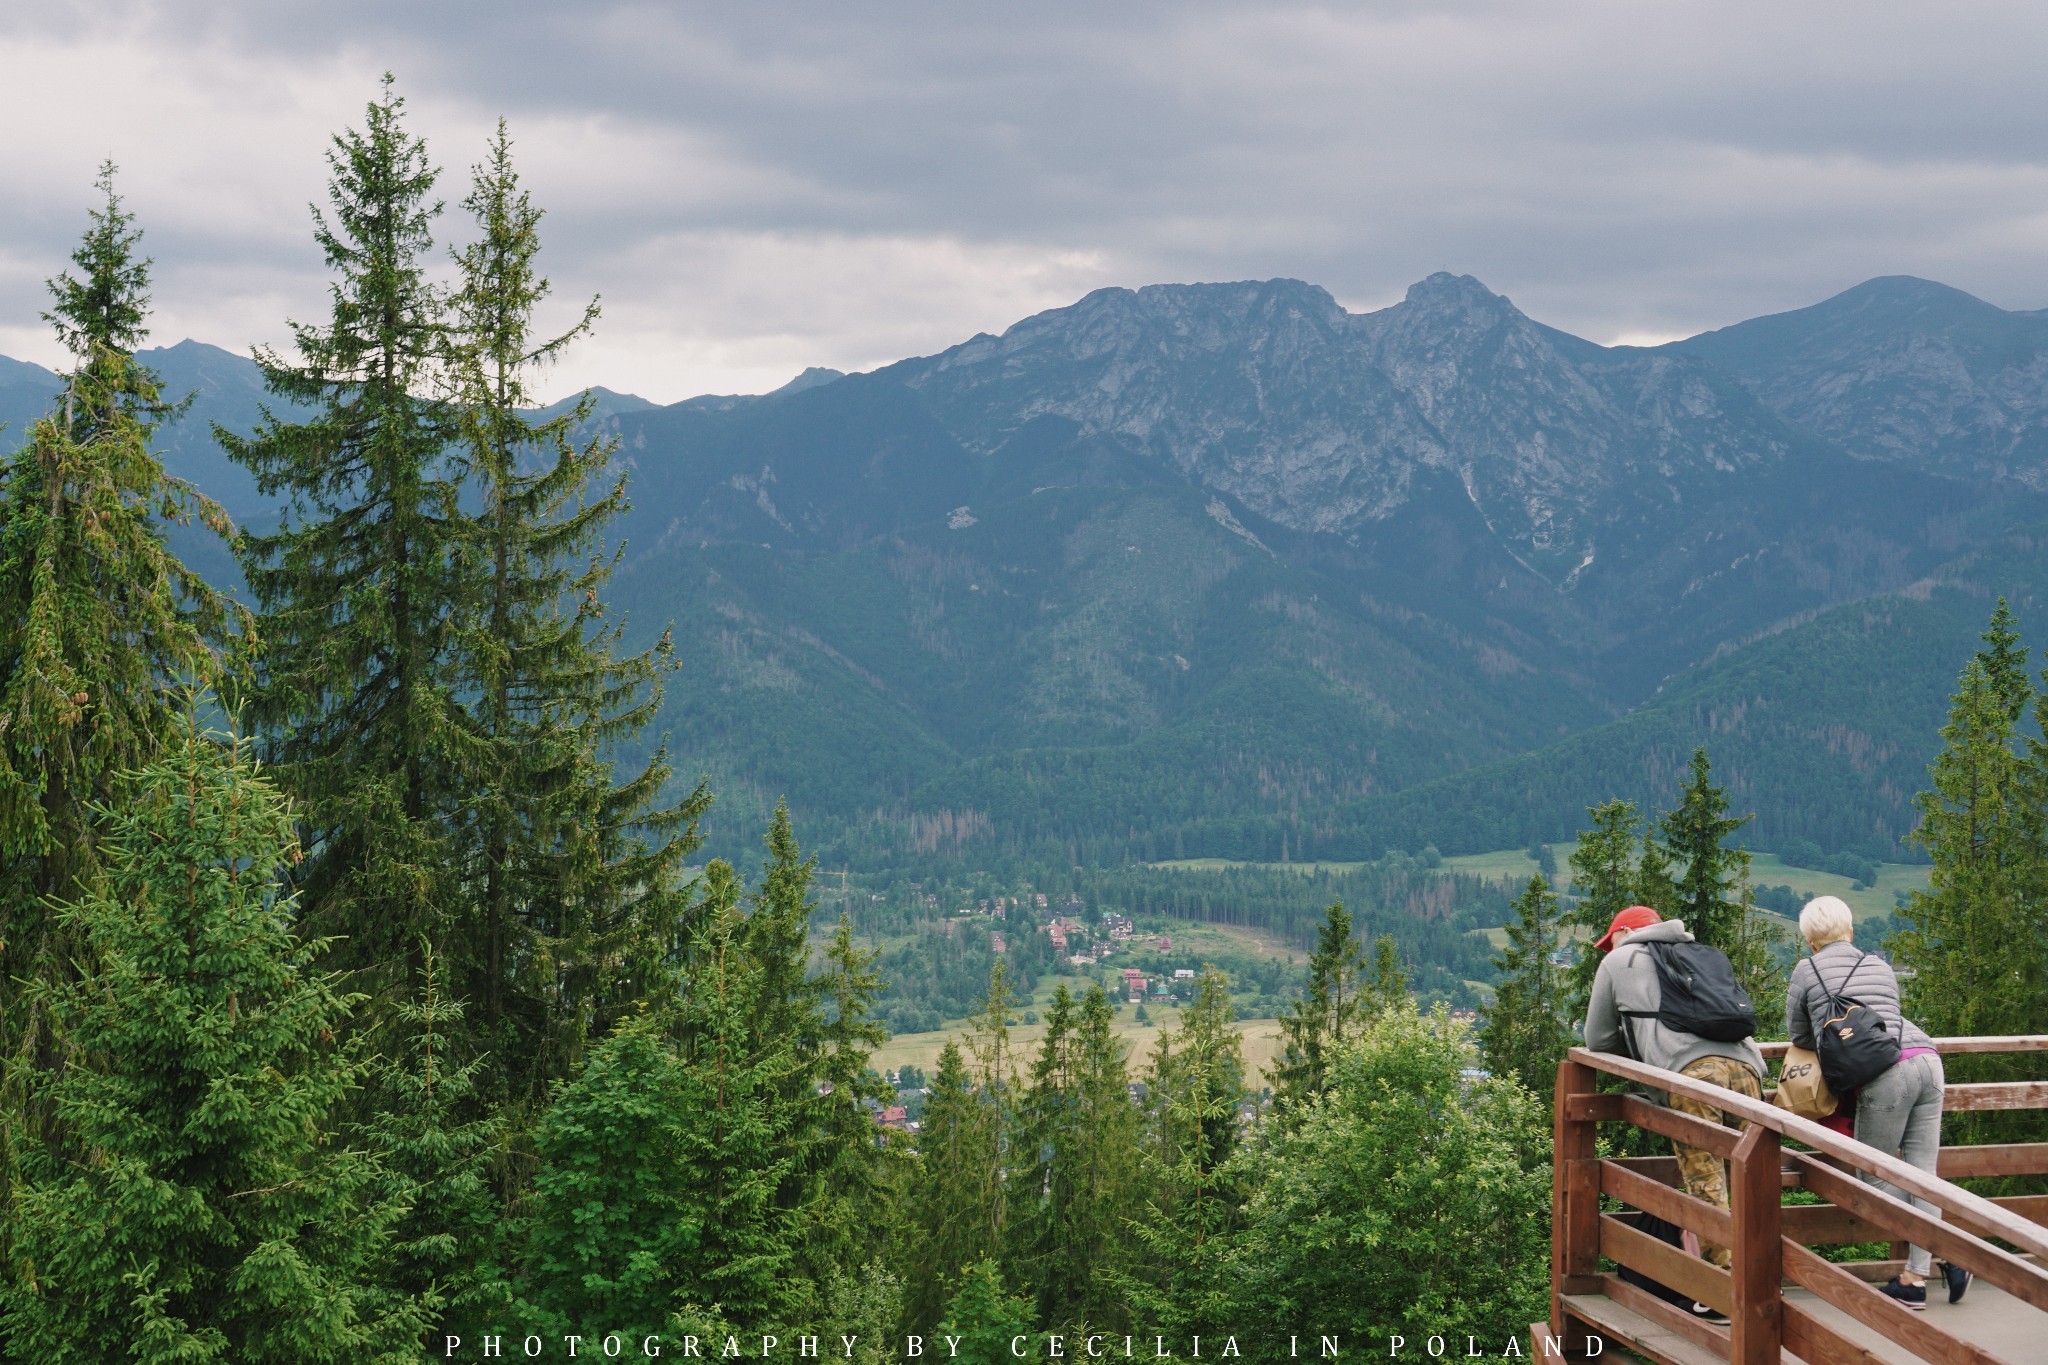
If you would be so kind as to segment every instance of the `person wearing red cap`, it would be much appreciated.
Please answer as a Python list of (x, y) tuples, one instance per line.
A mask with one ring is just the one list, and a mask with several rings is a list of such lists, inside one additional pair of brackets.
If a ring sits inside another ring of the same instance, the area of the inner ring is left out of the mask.
[[(1760, 1100), (1764, 1061), (1752, 1038), (1727, 1043), (1683, 1031), (1657, 1017), (1663, 997), (1651, 944), (1694, 942), (1682, 920), (1665, 920), (1650, 907), (1632, 906), (1620, 911), (1595, 946), (1605, 954), (1593, 983), (1584, 1030), (1586, 1046), (1597, 1051), (1616, 1053)], [(1725, 1163), (1710, 1152), (1673, 1141), (1682, 1182), (1689, 1193), (1725, 1209), (1730, 1206)], [(1717, 1123), (1724, 1122), (1724, 1112), (1680, 1094), (1670, 1099), (1671, 1108)], [(1708, 1259), (1725, 1270), (1732, 1263), (1728, 1248), (1707, 1244), (1701, 1250)], [(1701, 1304), (1694, 1307), (1703, 1316), (1719, 1317)]]

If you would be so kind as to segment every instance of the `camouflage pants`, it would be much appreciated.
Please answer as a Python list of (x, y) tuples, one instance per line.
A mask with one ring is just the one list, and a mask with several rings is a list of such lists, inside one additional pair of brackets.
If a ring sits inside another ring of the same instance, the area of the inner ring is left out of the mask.
[[(1707, 1151), (1672, 1140), (1682, 1184), (1689, 1194), (1724, 1209), (1730, 1208), (1726, 1162)], [(1761, 1099), (1760, 1077), (1747, 1066), (1727, 1057), (1707, 1056), (1683, 1067), (1680, 1073), (1755, 1099)], [(1712, 1122), (1739, 1126), (1738, 1122), (1728, 1120), (1721, 1110), (1689, 1097), (1675, 1094), (1670, 1097), (1671, 1109)], [(1730, 1269), (1732, 1258), (1728, 1248), (1703, 1243), (1702, 1254), (1719, 1268)]]

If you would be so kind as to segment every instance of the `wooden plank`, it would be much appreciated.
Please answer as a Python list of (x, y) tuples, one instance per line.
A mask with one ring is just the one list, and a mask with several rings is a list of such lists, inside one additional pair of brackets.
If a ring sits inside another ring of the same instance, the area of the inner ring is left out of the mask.
[(1691, 1078), (1612, 1055), (1574, 1046), (1568, 1053), (1569, 1059), (1599, 1072), (1672, 1093), (1688, 1094), (1742, 1120), (1763, 1125), (1854, 1170), (1870, 1172), (1885, 1181), (1944, 1210), (1948, 1218), (1986, 1236), (1996, 1237), (2035, 1255), (2048, 1259), (2048, 1229), (2000, 1208), (1985, 1199), (1796, 1115)]
[(1660, 1106), (1638, 1096), (1622, 1096), (1621, 1114), (1625, 1120), (1641, 1128), (1707, 1151), (1724, 1160), (1731, 1156), (1739, 1138), (1734, 1129)]
[(1572, 1122), (1616, 1122), (1621, 1120), (1621, 1101), (1624, 1097), (1619, 1093), (1582, 1093), (1569, 1096), (1565, 1101), (1567, 1116)]
[(1998, 1196), (1990, 1201), (1998, 1206), (2038, 1224), (2048, 1224), (2048, 1195)]
[(1564, 1295), (1585, 1292), (1594, 1286), (1598, 1267), (1598, 1194), (1595, 1125), (1570, 1118), (1570, 1100), (1597, 1088), (1597, 1073), (1581, 1059), (1567, 1057), (1558, 1064), (1554, 1110), (1552, 1274), (1550, 1321), (1553, 1336), (1568, 1350), (1583, 1346), (1582, 1336), (1563, 1312)]
[(1804, 1245), (1835, 1245), (1888, 1239), (1888, 1233), (1834, 1204), (1784, 1206), (1781, 1216), (1783, 1235)]
[(1685, 1192), (1645, 1177), (1608, 1160), (1599, 1163), (1601, 1191), (1680, 1227), (1692, 1230), (1708, 1241), (1721, 1245), (1730, 1245), (1735, 1235), (1733, 1221), (1729, 1212)]
[(1778, 1365), (1780, 1350), (1781, 1237), (1780, 1146), (1777, 1133), (1754, 1124), (1745, 1131), (1731, 1161), (1729, 1185), (1734, 1236), (1732, 1254), (1731, 1365)]
[(2048, 1081), (2022, 1081), (1957, 1084), (1948, 1085), (1944, 1088), (1943, 1109), (1947, 1112), (1970, 1112), (2048, 1109)]
[(2048, 1173), (2048, 1143), (2017, 1143), (1951, 1147), (1943, 1147), (1938, 1156), (1937, 1173), (1944, 1179)]
[(1668, 1303), (1646, 1290), (1622, 1280), (1616, 1275), (1609, 1273), (1602, 1276), (1605, 1294), (1616, 1303), (1711, 1353), (1715, 1359), (1725, 1361), (1729, 1347), (1729, 1328), (1715, 1324), (1691, 1312)]
[(1887, 1341), (1901, 1346), (1924, 1359), (1948, 1365), (2008, 1365), (1978, 1347), (1958, 1339), (1930, 1323), (1928, 1319), (1880, 1293), (1845, 1270), (1788, 1239), (1783, 1242), (1783, 1263), (1788, 1279), (1881, 1335)]
[(1784, 1350), (1810, 1365), (1886, 1365), (1882, 1358), (1844, 1337), (1837, 1331), (1798, 1305), (1789, 1302), (1782, 1305), (1782, 1333)]
[[(1934, 1045), (1942, 1055), (2039, 1052), (2048, 1050), (2048, 1035), (2021, 1035), (2017, 1036), (1964, 1036), (1933, 1039)], [(1781, 1060), (1791, 1046), (1788, 1041), (1758, 1042), (1758, 1049), (1767, 1060)]]
[[(1674, 1156), (1661, 1155), (1607, 1159), (1674, 1188), (1681, 1184)], [(1793, 1189), (1799, 1188), (1800, 1177), (1796, 1170), (1781, 1168), (1780, 1181), (1782, 1188)]]
[(1730, 1274), (1707, 1261), (1684, 1253), (1681, 1249), (1644, 1234), (1611, 1215), (1600, 1216), (1599, 1251), (1617, 1263), (1643, 1273), (1655, 1281), (1725, 1313), (1730, 1312), (1732, 1301)]
[(1794, 1159), (1805, 1164), (1808, 1185), (1814, 1192), (1880, 1226), (1897, 1237), (1903, 1236), (1939, 1256), (1974, 1272), (2014, 1296), (2043, 1309), (2048, 1309), (2048, 1271), (1991, 1245), (1957, 1223), (1940, 1221), (1849, 1175), (1802, 1155)]
[[(1586, 1313), (1587, 1319), (1635, 1352), (1666, 1360), (1675, 1357), (1679, 1350), (1699, 1352), (1696, 1357), (1718, 1362), (1726, 1361), (1729, 1344), (1729, 1331), (1666, 1302), (1610, 1273), (1602, 1276), (1604, 1295), (1574, 1299), (1574, 1305), (1594, 1311)], [(1602, 1321), (1597, 1311), (1602, 1299), (1632, 1316), (1637, 1322), (1624, 1325), (1620, 1313), (1608, 1312)], [(1643, 1325), (1670, 1335), (1662, 1342), (1643, 1341)]]

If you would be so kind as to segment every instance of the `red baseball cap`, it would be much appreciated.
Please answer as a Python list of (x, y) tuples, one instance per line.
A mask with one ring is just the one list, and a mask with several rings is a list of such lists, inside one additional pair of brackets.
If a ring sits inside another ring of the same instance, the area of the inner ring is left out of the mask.
[(1652, 908), (1638, 905), (1629, 907), (1618, 913), (1614, 918), (1605, 934), (1596, 942), (1595, 947), (1602, 952), (1611, 951), (1612, 941), (1617, 931), (1638, 929), (1661, 922), (1661, 916)]

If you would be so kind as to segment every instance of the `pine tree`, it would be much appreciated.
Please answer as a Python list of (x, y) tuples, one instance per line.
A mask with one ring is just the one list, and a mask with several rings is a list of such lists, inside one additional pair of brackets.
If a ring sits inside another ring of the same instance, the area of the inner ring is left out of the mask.
[(433, 1309), (429, 1346), (448, 1333), (468, 1337), (505, 1319), (513, 1302), (509, 1268), (500, 1258), (505, 1214), (493, 1184), (491, 1166), (503, 1143), (505, 1125), (500, 1117), (466, 1118), (475, 1105), (483, 1060), (456, 1058), (465, 1006), (447, 995), (443, 966), (430, 945), (423, 948), (421, 973), (415, 992), (395, 1005), (397, 1028), (406, 1036), (403, 1064), (378, 1068), (372, 1090), (376, 1103), (361, 1135), (380, 1161), (387, 1198), (406, 1210), (394, 1226), (386, 1260), (385, 1282)]
[(1691, 759), (1688, 778), (1681, 788), (1680, 804), (1660, 818), (1658, 848), (1676, 868), (1674, 910), (1697, 940), (1727, 951), (1734, 947), (1742, 924), (1742, 908), (1731, 896), (1748, 861), (1746, 852), (1725, 847), (1725, 839), (1748, 823), (1750, 817), (1729, 817), (1726, 791), (1712, 784), (1710, 764), (1704, 749), (1696, 749)]
[(1363, 948), (1354, 933), (1352, 918), (1339, 900), (1330, 906), (1310, 958), (1304, 994), (1281, 1019), (1285, 1048), (1276, 1076), (1276, 1097), (1283, 1110), (1321, 1093), (1326, 1081), (1328, 1059), (1355, 1032), (1358, 1021)]
[(12, 1272), (0, 1285), (0, 1330), (16, 1359), (99, 1360), (109, 1351), (149, 1362), (415, 1361), (426, 1321), (418, 1304), (379, 1285), (388, 1237), (402, 1206), (380, 1197), (377, 1165), (336, 1138), (327, 1118), (368, 1073), (367, 1061), (336, 1048), (351, 1005), (290, 928), (290, 907), (275, 896), (277, 872), (297, 852), (286, 804), (255, 772), (242, 744), (219, 744), (188, 717), (115, 808), (105, 808), (108, 851), (106, 878), (63, 915), (94, 956), (94, 980), (34, 986), (68, 1065), (29, 1076), (30, 1101), (52, 1117), (45, 1130), (30, 1133), (18, 1108), (6, 1116), (22, 1165), (10, 1215)]
[(802, 1223), (778, 1205), (778, 1193), (788, 1188), (808, 1153), (807, 1114), (790, 1104), (790, 1080), (808, 1077), (790, 1034), (764, 1034), (755, 1027), (772, 976), (750, 944), (750, 926), (740, 911), (737, 879), (728, 865), (715, 859), (705, 870), (704, 921), (691, 955), (686, 986), (676, 1021), (687, 1085), (678, 1125), (685, 1156), (695, 1169), (702, 1230), (686, 1282), (688, 1302), (714, 1305), (735, 1322), (757, 1325), (783, 1321), (805, 1288), (792, 1273), (798, 1262)]
[(479, 1030), (511, 1073), (502, 1082), (513, 1093), (532, 1098), (572, 1067), (585, 1038), (600, 1034), (661, 980), (658, 948), (678, 941), (686, 896), (679, 884), (680, 863), (698, 844), (694, 823), (709, 802), (703, 787), (675, 806), (652, 805), (671, 774), (662, 751), (622, 783), (608, 764), (613, 747), (642, 729), (659, 705), (661, 680), (671, 668), (669, 639), (640, 654), (619, 656), (620, 622), (609, 618), (600, 596), (618, 556), (603, 552), (603, 533), (626, 508), (623, 474), (596, 491), (617, 443), (605, 438), (573, 439), (590, 415), (591, 396), (550, 418), (534, 420), (537, 375), (589, 331), (599, 312), (594, 301), (572, 329), (548, 339), (534, 336), (533, 315), (550, 291), (538, 268), (540, 212), (521, 187), (502, 120), (464, 203), (476, 224), (477, 240), (460, 251), (444, 346), (444, 378), (473, 513), (463, 521), (452, 650), (475, 708), (466, 752), (468, 879), (477, 888), (480, 942), (462, 986), (480, 1004)]
[(990, 1233), (990, 1217), (983, 1201), (988, 1197), (988, 1173), (999, 1157), (999, 1135), (992, 1121), (992, 1107), (974, 1090), (964, 1054), (950, 1038), (942, 1049), (925, 1108), (918, 1144), (919, 1164), (910, 1211), (911, 1232), (906, 1241), (907, 1316), (914, 1329), (927, 1329), (938, 1323), (968, 1267), (1001, 1253)]
[(813, 1165), (821, 1184), (803, 1239), (807, 1266), (813, 1278), (828, 1283), (832, 1276), (875, 1263), (887, 1247), (892, 1222), (879, 1213), (891, 1207), (902, 1178), (900, 1147), (877, 1142), (868, 1106), (894, 1102), (894, 1092), (871, 1065), (872, 1051), (887, 1040), (887, 1031), (874, 1016), (874, 1005), (884, 986), (874, 967), (879, 952), (856, 944), (849, 919), (842, 913), (824, 950), (824, 968), (816, 985), (828, 1010), (822, 1032), (824, 1051), (814, 1068), (821, 1089)]
[(590, 1050), (583, 1066), (539, 1120), (532, 1137), (538, 1165), (524, 1231), (526, 1289), (535, 1323), (554, 1333), (600, 1330), (659, 1332), (684, 1293), (687, 1266), (703, 1254), (704, 1226), (694, 1161), (678, 1129), (690, 1091), (684, 1069), (658, 1017), (650, 1012), (621, 1026)]
[(23, 446), (0, 462), (0, 1055), (13, 1055), (26, 1024), (18, 1007), (18, 984), (76, 954), (51, 942), (50, 898), (74, 899), (90, 891), (100, 866), (97, 806), (117, 803), (125, 777), (153, 759), (183, 712), (180, 688), (219, 680), (217, 652), (236, 618), (228, 604), (181, 563), (165, 544), (164, 521), (198, 517), (219, 532), (229, 529), (219, 508), (167, 474), (150, 445), (157, 427), (178, 411), (133, 353), (145, 338), (150, 261), (136, 255), (141, 234), (115, 191), (111, 162), (96, 182), (103, 198), (72, 258), (78, 272), (51, 280), (54, 310), (45, 315), (72, 356), (59, 411), (34, 423)]
[(2038, 1022), (2042, 985), (2041, 952), (2015, 949), (2039, 943), (2038, 857), (2026, 797), (2027, 774), (2014, 746), (2014, 725), (2008, 701), (1982, 654), (1965, 667), (1942, 734), (1944, 747), (1931, 767), (1932, 789), (1916, 798), (1922, 820), (1912, 837), (1933, 859), (1928, 889), (1914, 892), (1903, 914), (1912, 927), (1893, 941), (1899, 959), (1915, 969), (1908, 990), (1908, 1012), (1936, 1035), (2024, 1033)]
[(1009, 1365), (1016, 1358), (1010, 1347), (1016, 1337), (1030, 1333), (1033, 1325), (1030, 1300), (1006, 1293), (997, 1264), (985, 1258), (968, 1269), (948, 1304), (938, 1331), (949, 1347), (947, 1359), (957, 1359), (971, 1365)]
[(1389, 1011), (1411, 1011), (1416, 1007), (1408, 975), (1399, 958), (1397, 948), (1391, 936), (1382, 935), (1375, 940), (1372, 973), (1365, 985), (1361, 1003), (1364, 1014), (1370, 1018)]
[(2000, 596), (1981, 638), (1983, 642), (1975, 656), (1983, 662), (1987, 681), (2013, 723), (2017, 724), (2035, 700), (2026, 650), (2021, 642), (2016, 619), (2005, 597)]
[(1558, 950), (1560, 916), (1557, 898), (1541, 873), (1531, 880), (1513, 906), (1515, 918), (1506, 926), (1507, 944), (1493, 962), (1502, 976), (1480, 1032), (1480, 1046), (1489, 1068), (1495, 1075), (1517, 1074), (1524, 1085), (1543, 1098), (1547, 1106), (1554, 1089), (1556, 1067), (1573, 1041), (1564, 1011), (1565, 989), (1562, 971), (1553, 960)]
[(995, 957), (983, 1006), (970, 1024), (969, 1049), (975, 1059), (992, 1139), (976, 1207), (986, 1222), (986, 1245), (993, 1249), (1003, 1246), (1006, 1205), (1003, 1190), (1018, 1088), (1008, 1028), (1013, 1021), (1014, 999), (1003, 958)]
[(1064, 984), (1057, 987), (1046, 1014), (1040, 1045), (1018, 1099), (1014, 1143), (1017, 1155), (1004, 1193), (1011, 1206), (1005, 1219), (1012, 1279), (1043, 1301), (1049, 1282), (1061, 1277), (1067, 1220), (1074, 1195), (1070, 1162), (1074, 1154), (1072, 1126), (1077, 1112), (1078, 1049), (1072, 995)]
[(1619, 912), (1639, 902), (1640, 882), (1637, 853), (1641, 817), (1632, 803), (1616, 799), (1588, 808), (1592, 828), (1581, 833), (1569, 861), (1573, 871), (1572, 890), (1576, 899), (1562, 916), (1563, 932), (1577, 939), (1577, 955), (1563, 982), (1565, 1018), (1570, 1021), (1583, 1021), (1601, 954), (1593, 947)]
[(260, 347), (255, 355), (270, 394), (313, 413), (293, 421), (269, 412), (253, 437), (216, 429), (217, 439), (269, 496), (286, 495), (290, 511), (278, 532), (247, 538), (242, 565), (261, 607), (265, 644), (250, 713), (273, 743), (279, 779), (298, 800), (309, 854), (296, 878), (306, 923), (317, 933), (344, 936), (337, 954), (372, 992), (403, 990), (417, 975), (420, 942), (440, 943), (460, 981), (477, 952), (473, 922), (462, 910), (455, 814), (466, 791), (455, 766), (467, 724), (450, 655), (451, 630), (458, 613), (456, 555), (463, 530), (455, 468), (446, 457), (447, 413), (428, 393), (443, 346), (440, 297), (427, 275), (435, 172), (422, 142), (403, 127), (403, 106), (387, 76), (382, 97), (368, 106), (365, 128), (338, 135), (329, 154), (331, 215), (316, 212), (316, 238), (334, 275), (326, 325), (294, 325), (295, 362)]
[(1228, 1253), (1227, 1236), (1243, 1195), (1225, 1168), (1238, 1145), (1240, 1109), (1247, 1098), (1241, 1043), (1225, 978), (1212, 967), (1204, 969), (1178, 1031), (1162, 1035), (1155, 1049), (1149, 1102), (1152, 1125), (1146, 1164), (1153, 1188), (1148, 1214), (1132, 1226), (1146, 1271), (1130, 1280), (1128, 1291), (1133, 1317), (1173, 1330), (1209, 1324), (1219, 1311), (1220, 1269)]
[(1072, 1119), (1067, 1126), (1069, 1195), (1056, 1230), (1058, 1256), (1042, 1280), (1039, 1301), (1041, 1322), (1095, 1322), (1107, 1326), (1129, 1326), (1126, 1305), (1115, 1287), (1129, 1265), (1129, 1221), (1137, 1212), (1139, 1154), (1137, 1109), (1131, 1099), (1124, 1044), (1114, 1034), (1114, 1006), (1098, 984), (1082, 1000), (1077, 1027)]

